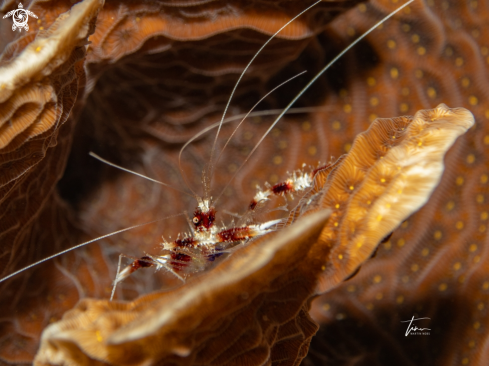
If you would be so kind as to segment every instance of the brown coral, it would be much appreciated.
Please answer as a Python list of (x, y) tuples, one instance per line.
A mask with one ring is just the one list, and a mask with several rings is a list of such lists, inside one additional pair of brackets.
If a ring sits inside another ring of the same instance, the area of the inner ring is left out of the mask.
[[(426, 364), (452, 359), (460, 363), (478, 362), (483, 365), (487, 357), (481, 350), (484, 340), (485, 312), (484, 302), (486, 269), (482, 267), (487, 215), (487, 163), (485, 159), (489, 138), (485, 127), (487, 104), (486, 44), (487, 4), (481, 1), (417, 1), (414, 5), (376, 32), (339, 63), (303, 101), (302, 105), (323, 105), (324, 109), (308, 116), (288, 117), (273, 133), (265, 148), (256, 155), (239, 175), (228, 194), (234, 198), (227, 208), (233, 212), (241, 210), (253, 194), (255, 184), (280, 179), (285, 171), (296, 169), (304, 162), (313, 164), (349, 150), (354, 137), (378, 116), (401, 115), (443, 103), (468, 107), (476, 116), (477, 125), (450, 151), (441, 185), (425, 208), (397, 230), (355, 277), (316, 305), (316, 314), (323, 323), (325, 338), (333, 331), (339, 335), (314, 349), (309, 360), (346, 363), (353, 358), (388, 364), (425, 360)], [(143, 47), (134, 46), (141, 58), (129, 59), (128, 55), (112, 65), (108, 62), (94, 63), (89, 68), (98, 79), (88, 84), (93, 93), (79, 125), (71, 159), (60, 190), (75, 206), (75, 212), (84, 212), (82, 224), (91, 237), (182, 208), (192, 209), (193, 203), (160, 191), (135, 179), (117, 175), (86, 160), (86, 151), (96, 148), (118, 162), (174, 182), (178, 182), (178, 174), (172, 159), (173, 141), (182, 141), (201, 128), (196, 122), (204, 114), (203, 125), (212, 124), (234, 80), (233, 74), (253, 53), (265, 37), (244, 28), (212, 36), (205, 43), (176, 41), (167, 49), (163, 40), (149, 38)], [(104, 256), (97, 244), (54, 265), (37, 269), (28, 288), (12, 284), (2, 294), (16, 303), (26, 293), (15, 319), (8, 305), (2, 323), (2, 359), (6, 362), (28, 362), (34, 353), (40, 331), (50, 319), (55, 320), (85, 294), (102, 297), (114, 274), (107, 271), (107, 263), (116, 264), (116, 256), (108, 258), (111, 249), (104, 248)], [(309, 38), (299, 41), (280, 39), (272, 46), (268, 62), (257, 60), (264, 67), (250, 70), (255, 77), (245, 80), (234, 101), (232, 113), (245, 109), (267, 90), (298, 70), (314, 71), (331, 56), (399, 2), (372, 1), (342, 16), (330, 28), (308, 28)], [(67, 218), (73, 209), (53, 199), (36, 221), (34, 232), (52, 235), (45, 249), (37, 239), (36, 253), (25, 245), (26, 255), (19, 253), (15, 258), (27, 263), (60, 247), (84, 240), (75, 236)], [(265, 128), (262, 118), (240, 133), (235, 148), (220, 165), (216, 184), (221, 185), (237, 165), (237, 160)], [(140, 256), (143, 245), (152, 250), (160, 235), (177, 220), (171, 219), (166, 226), (142, 230), (114, 240), (121, 246), (112, 250)], [(448, 336), (405, 341), (399, 320), (411, 317), (414, 312), (437, 319), (437, 332)], [(41, 24), (31, 27), (33, 32), (49, 26), (59, 14), (67, 10), (71, 4), (59, 0), (54, 7), (51, 2), (37, 2), (33, 11), (40, 16)], [(207, 144), (190, 148), (185, 167), (199, 184), (201, 156)], [(130, 298), (162, 284), (151, 276), (127, 285), (124, 295)], [(144, 116), (145, 130), (166, 139), (166, 145), (143, 144), (137, 139), (146, 133), (130, 123), (135, 112), (137, 121)], [(268, 65), (297, 45), (301, 49), (299, 57), (275, 70)], [(271, 99), (265, 106), (282, 105), (296, 89), (296, 84)], [(376, 324), (385, 325), (385, 313), (398, 313), (400, 308), (402, 313), (384, 333)], [(162, 61), (178, 66), (167, 69), (168, 80), (154, 72)], [(412, 285), (422, 268), (437, 268), (430, 276), (421, 275), (418, 287)], [(132, 22), (121, 22), (125, 27), (119, 36), (136, 35)], [(182, 61), (193, 53), (200, 52), (197, 61), (189, 65)], [(462, 345), (450, 334), (463, 334), (471, 338)], [(455, 320), (446, 325), (444, 311), (449, 311)], [(154, 98), (140, 100), (137, 95), (146, 95), (155, 90)], [(238, 50), (230, 46), (235, 39), (243, 46)], [(278, 8), (266, 14), (271, 17), (281, 14)], [(137, 74), (139, 66), (145, 66), (146, 75)], [(281, 10), (296, 3), (280, 2)], [(122, 99), (126, 106), (111, 107)], [(35, 242), (36, 236), (29, 236), (24, 242)], [(128, 19), (133, 15), (126, 11), (121, 19)], [(211, 62), (204, 62), (209, 54), (214, 55)], [(457, 299), (447, 308), (448, 298)], [(146, 45), (153, 56), (144, 54)], [(175, 84), (180, 89), (171, 94)], [(29, 203), (37, 196), (30, 194)], [(55, 289), (50, 293), (40, 289)]]
[[(123, 303), (86, 299), (60, 321), (48, 327), (43, 334), (41, 347), (36, 359), (38, 365), (64, 363), (89, 364), (100, 362), (112, 364), (153, 364), (158, 363), (205, 364), (278, 363), (296, 365), (304, 355), (314, 328), (313, 323), (305, 321), (304, 315), (319, 278), (323, 279), (320, 290), (325, 293), (353, 273), (370, 255), (382, 238), (425, 202), (438, 182), (443, 170), (442, 158), (453, 142), (473, 124), (473, 116), (467, 110), (451, 110), (441, 105), (433, 110), (421, 111), (413, 118), (384, 119), (375, 121), (367, 132), (358, 136), (349, 154), (338, 162), (334, 169), (321, 170), (318, 174), (327, 175), (327, 180), (317, 179), (314, 191), (317, 201), (316, 206), (328, 209), (327, 214), (310, 213), (274, 236), (265, 237), (235, 251), (230, 258), (216, 268), (173, 291), (152, 293), (129, 303)], [(335, 211), (327, 223), (330, 207)], [(292, 217), (303, 216), (305, 212), (295, 212)]]

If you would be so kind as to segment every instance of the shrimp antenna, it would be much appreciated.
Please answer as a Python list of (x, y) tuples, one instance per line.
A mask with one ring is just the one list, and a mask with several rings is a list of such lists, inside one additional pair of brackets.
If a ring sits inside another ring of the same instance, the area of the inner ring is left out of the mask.
[(308, 71), (305, 70), (283, 82), (274, 88), (270, 91), (258, 101), (242, 119), (232, 133), (226, 142), (215, 162), (216, 166), (225, 149), (239, 128), (254, 109), (268, 96), (279, 88), (296, 78), (302, 75)]
[(183, 194), (196, 198), (196, 195), (193, 195), (189, 193), (178, 189), (166, 183), (164, 183), (146, 176), (136, 172), (123, 167), (119, 166), (104, 159), (92, 152), (89, 152), (89, 155), (102, 162), (106, 164), (121, 170), (135, 175), (144, 178), (148, 180), (159, 184), (177, 191)]
[(250, 66), (256, 58), (267, 45), (285, 28), (291, 23), (303, 14), (321, 2), (323, 0), (318, 0), (313, 4), (302, 11), (297, 15), (285, 24), (270, 37), (254, 55), (242, 72), (238, 80), (234, 86), (227, 103), (222, 116), (221, 121), (219, 126), (213, 143), (209, 162), (211, 166), (211, 171), (209, 176), (212, 176), (212, 165), (213, 155), (219, 134), (226, 114), (233, 96), (238, 86), (244, 75)]
[(291, 107), (320, 76), (326, 71), (340, 58), (353, 47), (361, 41), (381, 24), (410, 4), (416, 0), (410, 0), (393, 11), (382, 19), (360, 36), (342, 51), (330, 62), (312, 78), (310, 82), (297, 94), (274, 121), (249, 154), (241, 165), (236, 171), (214, 202), (214, 204), (216, 203), (244, 165), (269, 133), (283, 116)]
[(71, 251), (102, 239), (130, 230), (147, 225), (167, 219), (171, 217), (177, 216), (182, 214), (173, 215), (169, 216), (159, 219), (144, 223), (135, 225), (127, 228), (123, 229), (95, 238), (62, 251), (55, 254), (33, 263), (6, 276), (0, 279), (0, 283), (21, 273), (22, 272), (27, 270), (42, 263), (50, 260)]
[[(262, 116), (277, 115), (281, 113), (283, 109), (273, 109), (271, 110), (266, 110), (232, 116), (223, 121), (223, 124), (229, 123), (240, 119), (247, 115), (250, 117)], [(220, 124), (220, 122), (215, 122), (215, 123), (203, 129), (196, 134), (188, 140), (181, 149), (179, 159), (184, 149), (194, 141), (211, 130), (218, 127)], [(323, 110), (325, 111), (333, 109), (329, 106), (325, 107), (310, 107), (292, 108), (287, 111), (287, 114), (300, 114), (313, 112), (314, 111)], [(159, 136), (149, 129), (145, 130), (157, 138)]]

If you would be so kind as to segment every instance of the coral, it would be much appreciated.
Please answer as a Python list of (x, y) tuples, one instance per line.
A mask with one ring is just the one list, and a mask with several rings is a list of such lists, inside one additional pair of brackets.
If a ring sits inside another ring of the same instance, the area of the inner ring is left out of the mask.
[[(472, 115), (465, 109), (449, 109), (443, 104), (433, 110), (420, 111), (412, 118), (384, 119), (375, 121), (367, 132), (357, 137), (349, 154), (329, 168), (318, 170), (313, 192), (292, 216), (297, 221), (278, 232), (239, 248), (221, 265), (172, 291), (154, 292), (129, 303), (87, 299), (83, 300), (60, 320), (44, 330), (35, 363), (39, 365), (108, 363), (113, 364), (264, 364), (297, 364), (304, 356), (316, 327), (305, 315), (319, 279), (319, 292), (326, 292), (352, 274), (372, 253), (383, 237), (397, 227), (402, 221), (426, 202), (443, 172), (443, 158), (447, 150), (474, 122)], [(309, 208), (311, 201), (316, 201), (313, 208)]]
[[(431, 364), (461, 363), (485, 365), (488, 357), (483, 347), (487, 337), (487, 298), (486, 238), (488, 170), (485, 151), (489, 145), (487, 91), (487, 3), (480, 1), (417, 1), (357, 45), (300, 100), (298, 106), (317, 108), (284, 118), (224, 192), (218, 214), (226, 220), (226, 212), (243, 212), (258, 184), (278, 182), (288, 171), (350, 151), (354, 138), (377, 118), (410, 114), (442, 103), (469, 108), (475, 115), (476, 125), (449, 150), (441, 182), (426, 205), (396, 230), (352, 278), (313, 302), (312, 314), (322, 326), (304, 363)], [(2, 272), (8, 273), (55, 251), (119, 228), (194, 209), (194, 201), (90, 160), (90, 149), (117, 163), (184, 188), (179, 175), (178, 148), (196, 132), (218, 120), (238, 73), (270, 34), (306, 4), (291, 1), (228, 2), (215, 1), (148, 4), (129, 2), (108, 2), (100, 15), (85, 64), (87, 84), (79, 62), (71, 64), (76, 76), (62, 91), (76, 91), (79, 103), (74, 106), (77, 126), (71, 117), (61, 123), (56, 147), (35, 146), (44, 158), (38, 162), (22, 160), (30, 170), (13, 174), (24, 188), (17, 193), (9, 188), (2, 194), (20, 198), (19, 204), (2, 206), (2, 236), (19, 232), (16, 241), (2, 241)], [(32, 270), (2, 285), (2, 311), (0, 357), (3, 363), (31, 363), (41, 331), (84, 297), (108, 298), (119, 252), (135, 256), (156, 251), (161, 235), (174, 235), (185, 228), (186, 221), (179, 215), (94, 244)], [(341, 14), (356, 2), (324, 2), (265, 48), (242, 81), (227, 115), (243, 113), (270, 89), (297, 72), (308, 69), (307, 78), (387, 12), (401, 3), (397, 1), (373, 0)], [(239, 131), (215, 169), (212, 191), (216, 196), (268, 126), (268, 117), (255, 117)], [(35, 2), (30, 9), (40, 17), (4, 51), (4, 60), (18, 55), (72, 5), (69, 1)], [(201, 185), (200, 171), (206, 162), (212, 138), (204, 136), (184, 151), (183, 168), (194, 190)], [(118, 299), (131, 299), (153, 290), (176, 284), (163, 273), (146, 272), (121, 287)], [(305, 75), (276, 92), (263, 103), (262, 109), (283, 107), (304, 83)], [(404, 338), (405, 322), (415, 314), (431, 318), (432, 335)], [(70, 150), (72, 135), (73, 145), (63, 178), (56, 188)], [(70, 112), (75, 102), (63, 103), (63, 111)], [(2, 11), (17, 4), (4, 2)], [(183, 35), (181, 22), (188, 24)], [(47, 107), (54, 94), (48, 93)], [(219, 148), (226, 140), (218, 139)]]

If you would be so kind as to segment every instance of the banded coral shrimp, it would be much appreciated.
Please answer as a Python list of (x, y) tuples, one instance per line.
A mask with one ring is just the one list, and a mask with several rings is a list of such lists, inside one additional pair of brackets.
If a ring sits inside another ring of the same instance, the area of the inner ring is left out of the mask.
[[(365, 33), (364, 36), (365, 36), (369, 33)], [(313, 81), (311, 83), (315, 81), (313, 79)], [(130, 229), (126, 229), (124, 230), (128, 230)], [(134, 225), (133, 227), (135, 228)], [(120, 232), (119, 230), (118, 232)], [(108, 235), (110, 235), (109, 233)], [(362, 37), (363, 37), (363, 36), (362, 35)], [(345, 50), (345, 52), (346, 52), (346, 51)], [(344, 52), (343, 51), (343, 53), (344, 53)], [(340, 54), (340, 56), (341, 56), (341, 55)], [(334, 62), (334, 61), (333, 60), (333, 62)], [(285, 112), (284, 111), (284, 113), (285, 113)], [(279, 116), (279, 118), (280, 118), (280, 117)], [(277, 118), (277, 120), (278, 120), (278, 119)], [(214, 149), (213, 150), (214, 152)], [(174, 209), (174, 211), (175, 211), (175, 210)]]

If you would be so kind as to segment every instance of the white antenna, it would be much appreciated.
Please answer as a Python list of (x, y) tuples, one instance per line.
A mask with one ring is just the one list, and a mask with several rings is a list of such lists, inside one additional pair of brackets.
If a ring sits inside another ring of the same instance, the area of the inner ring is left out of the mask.
[(313, 83), (341, 57), (353, 47), (357, 44), (362, 40), (380, 25), (390, 18), (398, 12), (416, 0), (410, 0), (386, 16), (382, 19), (360, 36), (352, 43), (342, 51), (330, 62), (319, 72), (313, 77), (310, 81), (292, 100), (280, 114), (261, 138), (249, 154), (241, 165), (235, 172), (230, 180), (213, 203), (217, 202), (227, 188), (230, 184), (237, 174), (269, 133), (275, 126), (283, 116), (291, 107), (305, 92)]
[[(209, 162), (212, 167), (213, 155), (217, 141), (220, 131), (222, 125), (226, 114), (233, 96), (241, 80), (248, 69), (253, 62), (256, 58), (261, 52), (271, 41), (273, 39), (285, 28), (291, 23), (303, 14), (305, 13), (313, 7), (323, 1), (319, 0), (308, 7), (286, 23), (269, 38), (255, 54), (242, 72), (231, 93), (223, 113), (220, 124), (216, 133), (216, 135), (213, 143)], [(211, 167), (211, 171), (209, 175), (212, 176), (212, 169)]]
[(59, 256), (66, 253), (94, 242), (117, 234), (147, 225), (167, 219), (173, 217), (181, 215), (180, 213), (175, 215), (167, 216), (167, 217), (140, 224), (136, 225), (123, 229), (95, 238), (62, 251), (55, 254), (33, 263), (14, 272), (0, 279), (0, 283), (35, 266)]
[(92, 152), (89, 152), (89, 155), (106, 164), (121, 170), (135, 175), (146, 179), (177, 191), (183, 194), (196, 198), (196, 196), (180, 190), (170, 185), (151, 178), (144, 175), (112, 163), (102, 158), (96, 154)]

